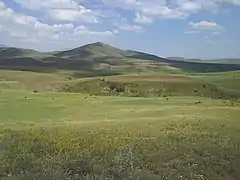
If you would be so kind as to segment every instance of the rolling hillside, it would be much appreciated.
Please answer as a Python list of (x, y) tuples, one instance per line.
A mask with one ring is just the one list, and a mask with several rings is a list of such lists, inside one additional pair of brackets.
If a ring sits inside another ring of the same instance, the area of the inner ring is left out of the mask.
[(216, 63), (230, 64), (240, 64), (240, 59), (234, 59), (228, 58), (230, 59), (220, 59), (210, 60), (207, 62), (211, 63), (215, 63), (218, 62)]
[(22, 57), (26, 57), (39, 58), (37, 59), (51, 56), (50, 54), (36, 51), (35, 50), (25, 49), (13, 47), (7, 47), (2, 46), (2, 48), (0, 45), (0, 54), (1, 58), (9, 58)]
[(208, 63), (223, 64), (240, 64), (240, 59), (234, 58), (230, 58), (218, 59), (208, 60), (198, 59), (194, 58), (188, 59), (181, 57), (167, 57), (167, 59), (179, 61), (193, 62), (204, 63)]
[(102, 71), (111, 72), (110, 74), (117, 74), (150, 72), (173, 73), (196, 72), (218, 72), (236, 70), (240, 70), (240, 63), (235, 64), (229, 61), (213, 61), (217, 63), (212, 63), (205, 61), (191, 61), (179, 59), (167, 58), (163, 58), (147, 53), (129, 50), (123, 50), (100, 42), (96, 42), (73, 49), (59, 52), (53, 52), (45, 53), (27, 49), (23, 49), (12, 47), (4, 47), (0, 48), (0, 68), (3, 69), (25, 70), (36, 71), (55, 70), (60, 69), (97, 71)]
[(6, 48), (9, 47), (3, 44), (0, 44), (0, 48)]
[(70, 50), (60, 52), (54, 55), (58, 57), (72, 58), (91, 59), (102, 57), (124, 57), (128, 55), (129, 54), (125, 51), (108, 45), (100, 42), (95, 42), (97, 43), (94, 43), (86, 45)]

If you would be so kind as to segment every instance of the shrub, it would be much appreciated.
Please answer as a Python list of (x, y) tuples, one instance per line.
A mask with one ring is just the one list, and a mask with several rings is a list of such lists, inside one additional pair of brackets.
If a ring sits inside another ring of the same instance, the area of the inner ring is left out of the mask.
[(122, 92), (126, 91), (125, 90), (125, 87), (121, 84), (115, 83), (110, 83), (109, 88), (111, 91)]

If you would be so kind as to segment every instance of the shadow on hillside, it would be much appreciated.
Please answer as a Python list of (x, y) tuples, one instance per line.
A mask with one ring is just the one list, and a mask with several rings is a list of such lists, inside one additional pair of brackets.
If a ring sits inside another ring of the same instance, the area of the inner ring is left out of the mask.
[(57, 71), (57, 69), (55, 68), (49, 67), (45, 67), (29, 66), (0, 66), (0, 70), (9, 70), (24, 71), (36, 72), (47, 73), (52, 73)]
[(121, 73), (107, 71), (99, 70), (92, 70), (88, 71), (81, 71), (73, 73), (73, 75), (72, 76), (76, 78), (84, 78), (91, 77), (106, 76), (110, 76), (121, 75)]
[(179, 68), (185, 71), (190, 72), (198, 72), (202, 73), (213, 72), (222, 72), (231, 71), (240, 70), (240, 65), (234, 64), (216, 64), (204, 63), (188, 62), (181, 61), (177, 62), (171, 62), (170, 65), (174, 67)]
[(155, 63), (162, 62), (166, 63), (173, 67), (182, 69), (183, 70), (189, 72), (197, 72), (201, 73), (212, 72), (220, 72), (231, 71), (240, 70), (240, 65), (238, 64), (226, 64), (216, 63), (198, 62), (191, 62), (172, 60), (164, 58), (160, 58), (156, 56), (142, 53), (143, 54), (130, 56), (132, 58), (148, 60), (154, 61)]
[[(112, 65), (133, 65), (132, 62), (112, 57), (107, 57), (95, 58), (91, 60), (86, 60), (75, 58), (48, 57), (42, 59), (38, 59), (29, 57), (20, 58), (22, 57), (16, 57), (12, 58), (0, 58), (0, 69), (23, 70), (34, 71), (41, 72), (50, 71), (58, 69), (77, 70), (89, 70), (94, 71), (93, 68), (100, 63), (106, 63)], [(129, 57), (134, 58), (151, 61), (156, 65), (159, 63), (166, 63), (170, 66), (174, 67), (179, 68), (187, 72), (197, 72), (201, 73), (210, 72), (222, 72), (227, 71), (240, 70), (240, 64), (216, 64), (201, 62), (202, 63), (192, 62), (178, 61), (161, 58), (154, 56), (140, 55), (130, 56)], [(106, 76), (111, 75), (116, 75), (115, 73), (101, 72), (94, 72), (93, 75), (83, 76), (84, 77)], [(78, 77), (78, 75), (75, 76)]]
[(240, 94), (237, 92), (231, 92), (225, 89), (220, 88), (212, 84), (205, 84), (201, 82), (191, 82), (193, 81), (187, 82), (167, 82), (169, 81), (163, 82), (138, 81), (132, 82), (123, 82), (109, 81), (106, 79), (94, 79), (88, 81), (80, 82), (69, 84), (62, 88), (61, 91), (73, 93), (88, 93), (92, 95), (103, 96), (114, 96), (137, 97), (160, 97), (183, 96), (192, 96), (207, 97), (215, 99), (236, 99), (240, 98)]

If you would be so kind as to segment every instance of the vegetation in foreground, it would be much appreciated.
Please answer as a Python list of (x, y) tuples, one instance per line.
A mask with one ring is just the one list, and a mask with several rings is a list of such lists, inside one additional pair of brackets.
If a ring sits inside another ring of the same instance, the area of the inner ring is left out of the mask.
[(57, 179), (141, 179), (145, 180), (154, 179), (189, 179), (193, 180), (206, 179), (212, 180), (239, 179), (240, 175), (238, 169), (240, 165), (239, 106), (220, 100), (214, 100), (206, 98), (190, 97), (171, 97), (170, 99), (160, 98), (98, 97), (77, 94), (57, 93), (35, 93), (11, 91), (1, 93), (0, 113), (1, 127), (1, 153), (0, 170), (1, 178), (5, 180), (20, 179), (44, 179), (48, 180)]
[(239, 86), (240, 82), (238, 77), (235, 77), (233, 72), (233, 77), (230, 76), (224, 77), (224, 75), (212, 75), (208, 77), (203, 75), (201, 76), (195, 75), (172, 75), (166, 74), (138, 75), (129, 75), (115, 76), (99, 78), (95, 78), (87, 79), (83, 81), (75, 81), (68, 83), (64, 85), (59, 88), (60, 91), (68, 92), (81, 93), (88, 93), (93, 95), (110, 96), (117, 96), (140, 97), (154, 97), (189, 96), (193, 96), (206, 97), (218, 99), (224, 99), (236, 101), (240, 98)]
[[(184, 179), (195, 180), (238, 180), (240, 176), (239, 172), (240, 160), (240, 139), (239, 135), (240, 127), (239, 121), (240, 111), (239, 101), (213, 99), (197, 96), (188, 97), (181, 94), (177, 96), (159, 97), (137, 97), (95, 96), (87, 93), (83, 94), (63, 92), (53, 92), (53, 90), (65, 84), (96, 81), (100, 78), (83, 79), (79, 80), (73, 77), (69, 81), (69, 72), (61, 72), (55, 74), (9, 71), (0, 71), (0, 178), (4, 180), (33, 180), (37, 179), (52, 180), (72, 180), (77, 179), (91, 180), (96, 179), (103, 180), (107, 179), (126, 180), (157, 180), (161, 179), (180, 180)], [(192, 85), (201, 82), (208, 83), (231, 92), (238, 92), (239, 72), (206, 74), (193, 74), (186, 76), (181, 75), (182, 80), (177, 83), (185, 83), (190, 81)], [(123, 83), (126, 78), (134, 83), (140, 83), (135, 79), (140, 79), (144, 83), (162, 83), (161, 75), (129, 76), (118, 76), (104, 77), (102, 82), (110, 81), (116, 83)], [(38, 81), (34, 81), (37, 77)]]

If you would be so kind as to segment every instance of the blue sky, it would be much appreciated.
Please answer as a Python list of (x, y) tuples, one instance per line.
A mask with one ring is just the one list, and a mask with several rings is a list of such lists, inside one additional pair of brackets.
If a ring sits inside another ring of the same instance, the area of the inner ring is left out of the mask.
[(217, 58), (240, 58), (240, 52), (239, 46), (240, 38), (240, 0), (0, 0), (0, 44), (25, 48), (30, 48), (45, 51), (62, 50), (80, 46), (89, 43), (100, 41), (125, 49), (130, 49), (142, 51), (165, 57), (170, 56), (178, 56), (196, 58), (212, 59)]

